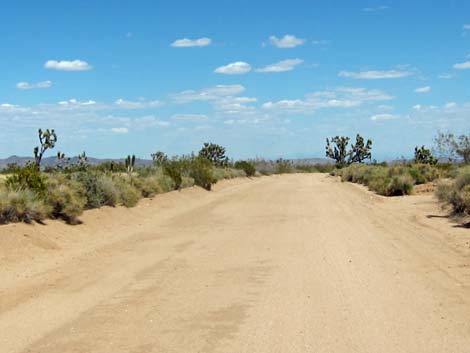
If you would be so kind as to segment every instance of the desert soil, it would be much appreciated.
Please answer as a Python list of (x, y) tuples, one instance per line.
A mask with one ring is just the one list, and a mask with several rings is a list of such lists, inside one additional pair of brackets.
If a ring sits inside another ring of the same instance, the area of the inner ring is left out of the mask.
[(289, 175), (236, 180), (220, 183), (212, 193), (193, 188), (142, 201), (135, 209), (107, 208), (86, 212), (80, 226), (68, 226), (59, 221), (48, 221), (46, 225), (13, 224), (0, 227), (0, 352), (63, 353), (70, 352), (137, 353), (160, 352), (282, 353), (297, 352), (400, 352), (470, 353), (470, 230), (457, 226), (446, 218), (430, 194), (388, 199), (377, 196), (357, 185), (342, 183), (331, 176), (317, 175)]

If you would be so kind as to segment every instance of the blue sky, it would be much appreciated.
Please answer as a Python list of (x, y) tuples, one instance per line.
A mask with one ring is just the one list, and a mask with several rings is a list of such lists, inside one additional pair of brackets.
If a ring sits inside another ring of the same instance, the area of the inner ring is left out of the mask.
[(171, 155), (196, 151), (207, 140), (225, 145), (230, 155), (236, 158), (264, 157), (269, 158), (324, 157), (324, 138), (338, 134), (354, 136), (357, 132), (374, 140), (373, 157), (383, 159), (410, 156), (415, 145), (430, 145), (437, 130), (469, 134), (470, 124), (470, 2), (453, 0), (435, 2), (411, 0), (381, 2), (373, 1), (223, 1), (17, 1), (3, 2), (0, 14), (0, 41), (2, 49), (0, 67), (0, 157), (31, 154), (38, 128), (55, 128), (59, 135), (58, 149), (72, 156), (84, 150), (90, 155), (101, 157), (120, 157), (132, 153), (147, 159), (152, 151), (162, 150)]

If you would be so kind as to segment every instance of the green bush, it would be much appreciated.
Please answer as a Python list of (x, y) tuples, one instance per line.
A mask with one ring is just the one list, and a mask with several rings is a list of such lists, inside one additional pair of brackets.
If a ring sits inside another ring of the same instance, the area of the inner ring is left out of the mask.
[(436, 191), (436, 195), (438, 199), (442, 204), (451, 206), (453, 215), (470, 215), (470, 168), (467, 167), (460, 170), (458, 175), (454, 181), (445, 181), (440, 183)]
[(183, 175), (183, 168), (184, 164), (183, 161), (173, 158), (175, 159), (167, 160), (163, 163), (163, 170), (165, 174), (171, 178), (174, 184), (174, 189), (177, 190), (181, 188)]
[(247, 177), (251, 177), (255, 175), (256, 171), (254, 164), (247, 161), (237, 161), (234, 166), (237, 169), (243, 170), (246, 174)]
[(390, 182), (389, 182), (385, 191), (385, 196), (399, 196), (408, 195), (412, 193), (413, 189), (413, 185), (414, 185), (412, 177), (408, 175), (400, 175), (392, 177)]
[(43, 221), (51, 211), (49, 206), (45, 204), (43, 200), (39, 199), (37, 194), (29, 190), (7, 190), (0, 192), (0, 223), (4, 224), (12, 222), (23, 222), (30, 223), (34, 221)]
[(134, 179), (133, 184), (141, 191), (142, 197), (143, 197), (147, 198), (152, 197), (162, 192), (163, 192), (160, 184), (158, 180), (155, 176), (146, 176), (148, 177)]
[(195, 182), (193, 178), (189, 177), (182, 177), (182, 182), (181, 187), (182, 189), (185, 188), (191, 187), (195, 185)]
[(116, 206), (119, 202), (120, 195), (120, 191), (116, 183), (111, 175), (106, 174), (102, 174), (97, 176), (96, 183), (96, 189), (99, 194), (98, 200), (101, 205), (111, 206), (112, 207)]
[(114, 179), (119, 190), (119, 202), (126, 207), (130, 208), (136, 206), (138, 202), (141, 197), (141, 194), (137, 188), (131, 184), (131, 181), (123, 177), (118, 177)]
[(14, 191), (29, 190), (37, 194), (38, 196), (43, 197), (45, 196), (47, 188), (46, 179), (44, 175), (40, 171), (34, 163), (27, 163), (26, 166), (16, 169), (14, 173), (11, 176), (7, 177), (5, 184), (8, 189)]
[(78, 182), (67, 179), (64, 175), (58, 175), (50, 176), (48, 179), (48, 186), (47, 195), (44, 201), (51, 207), (50, 216), (53, 218), (60, 218), (71, 224), (78, 224), (78, 218), (83, 212), (86, 202), (85, 191), (82, 186)]
[(84, 189), (86, 199), (86, 203), (85, 207), (88, 209), (98, 208), (105, 205), (105, 198), (102, 186), (99, 182), (97, 173), (86, 170), (72, 174), (72, 180), (73, 180), (81, 184)]
[[(331, 174), (340, 176), (343, 182), (350, 182), (363, 184), (373, 191), (381, 195), (388, 196), (394, 196), (407, 195), (412, 193), (415, 181), (409, 172), (409, 167), (398, 165), (387, 167), (379, 165), (371, 165), (353, 164), (345, 168), (336, 170)], [(421, 171), (418, 167), (417, 171)]]
[(197, 157), (191, 162), (190, 171), (190, 175), (194, 180), (195, 184), (209, 191), (211, 190), (213, 183), (214, 185), (217, 181), (214, 175), (213, 171), (213, 167), (212, 163), (208, 160), (202, 157)]
[(439, 178), (439, 170), (435, 167), (429, 164), (414, 164), (409, 167), (409, 173), (414, 180), (416, 185), (423, 184), (428, 183), (426, 182), (431, 182)]

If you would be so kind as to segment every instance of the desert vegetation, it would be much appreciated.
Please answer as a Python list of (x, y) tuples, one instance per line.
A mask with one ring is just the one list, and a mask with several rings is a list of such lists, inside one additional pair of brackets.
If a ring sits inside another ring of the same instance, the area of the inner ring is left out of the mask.
[(161, 150), (151, 154), (152, 165), (138, 166), (136, 155), (129, 155), (121, 161), (109, 161), (96, 165), (89, 164), (85, 151), (73, 159), (58, 151), (55, 165), (43, 167), (41, 163), (45, 152), (55, 148), (58, 138), (55, 130), (39, 130), (38, 134), (39, 145), (33, 149), (34, 159), (22, 166), (10, 164), (2, 171), (6, 176), (0, 183), (0, 223), (42, 221), (47, 218), (61, 219), (70, 224), (77, 224), (84, 210), (108, 206), (113, 207), (117, 206), (134, 207), (141, 198), (149, 198), (162, 193), (194, 186), (210, 191), (213, 185), (222, 179), (291, 173), (310, 173), (321, 172), (340, 177), (342, 181), (362, 184), (378, 194), (385, 196), (399, 196), (412, 194), (416, 185), (431, 184), (436, 190), (437, 198), (444, 207), (449, 207), (453, 215), (470, 215), (470, 166), (470, 137), (464, 135), (457, 137), (449, 133), (438, 133), (433, 150), (423, 146), (415, 146), (413, 160), (378, 163), (372, 159), (372, 141), (357, 134), (354, 143), (348, 136), (338, 136), (326, 139), (326, 155), (333, 163), (305, 163), (281, 158), (273, 161), (261, 159), (232, 161), (227, 155), (224, 147), (213, 143), (205, 143), (198, 153), (170, 157)]
[(44, 131), (40, 129), (38, 135), (40, 145), (34, 148), (34, 160), (23, 166), (9, 165), (3, 171), (7, 176), (0, 185), (0, 223), (42, 221), (47, 218), (61, 219), (71, 224), (77, 224), (84, 210), (108, 206), (114, 207), (120, 205), (127, 207), (134, 207), (141, 198), (153, 197), (158, 194), (196, 185), (210, 191), (212, 185), (223, 179), (257, 175), (255, 165), (248, 161), (231, 162), (227, 156), (224, 147), (211, 143), (206, 143), (198, 153), (169, 158), (166, 154), (160, 151), (151, 155), (154, 163), (150, 166), (136, 166), (136, 155), (128, 155), (122, 163), (110, 161), (99, 165), (90, 165), (85, 152), (81, 153), (72, 164), (72, 159), (58, 151), (56, 165), (43, 168), (41, 162), (46, 151), (54, 148), (58, 140), (57, 132), (48, 129)]
[(368, 140), (366, 144), (361, 136), (357, 135), (355, 144), (348, 150), (349, 137), (339, 136), (327, 140), (326, 147), (326, 156), (335, 161), (335, 167), (329, 174), (340, 177), (342, 181), (357, 183), (367, 186), (370, 190), (384, 196), (399, 196), (412, 194), (415, 186), (430, 183), (436, 186), (435, 191), (436, 196), (442, 206), (450, 208), (452, 215), (459, 216), (470, 215), (470, 162), (470, 136), (462, 135), (456, 137), (452, 134), (439, 132), (435, 139), (434, 151), (424, 146), (416, 146), (414, 150), (414, 159), (410, 161), (405, 160), (388, 163), (380, 163), (374, 162), (366, 164), (364, 162), (372, 159), (372, 141)]

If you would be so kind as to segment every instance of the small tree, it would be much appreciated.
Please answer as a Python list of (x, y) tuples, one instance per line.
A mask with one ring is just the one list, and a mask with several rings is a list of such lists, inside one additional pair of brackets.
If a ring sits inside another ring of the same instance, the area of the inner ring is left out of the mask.
[(371, 154), (372, 142), (369, 138), (366, 143), (361, 135), (357, 134), (356, 138), (356, 142), (352, 145), (350, 150), (348, 152), (348, 145), (351, 138), (344, 136), (336, 136), (330, 139), (326, 138), (326, 157), (334, 159), (338, 168), (342, 168), (353, 163), (361, 163), (367, 159), (371, 159), (372, 155)]
[(438, 160), (438, 159), (433, 156), (431, 150), (426, 148), (425, 147), (424, 145), (420, 147), (416, 146), (414, 152), (414, 159), (415, 163), (417, 163), (433, 165), (437, 164)]
[(38, 130), (38, 135), (40, 146), (37, 146), (33, 149), (35, 161), (35, 164), (38, 169), (40, 168), (41, 161), (45, 152), (49, 149), (53, 149), (57, 141), (57, 136), (53, 128), (52, 130), (47, 129), (44, 131), (41, 129)]
[(199, 156), (210, 161), (214, 166), (220, 167), (224, 167), (228, 165), (228, 157), (226, 157), (225, 152), (226, 152), (225, 148), (219, 145), (212, 143), (204, 143), (203, 148), (199, 152)]
[(465, 135), (463, 134), (457, 137), (456, 137), (451, 133), (445, 133), (439, 132), (434, 141), (436, 151), (440, 157), (452, 161), (456, 159), (462, 159), (465, 164), (470, 163), (470, 135)]

